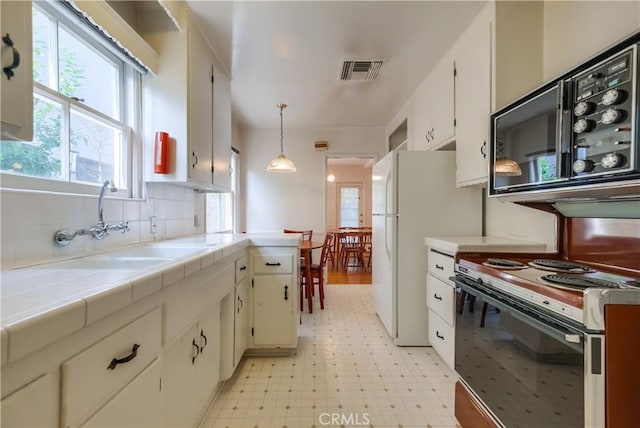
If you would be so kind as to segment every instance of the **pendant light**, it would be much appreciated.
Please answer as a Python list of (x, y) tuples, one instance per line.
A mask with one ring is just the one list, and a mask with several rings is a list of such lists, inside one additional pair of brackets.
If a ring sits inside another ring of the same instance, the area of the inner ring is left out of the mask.
[(502, 176), (521, 176), (522, 174), (521, 168), (517, 162), (504, 156), (504, 144), (501, 139), (497, 138), (496, 141), (496, 152), (497, 158), (494, 165), (494, 174)]
[(332, 172), (330, 167), (329, 169), (329, 173), (327, 177), (327, 181), (330, 182), (335, 182), (336, 178), (334, 174)]
[(283, 109), (287, 107), (287, 105), (283, 103), (276, 104), (280, 111), (281, 132), (280, 135), (280, 149), (281, 147), (280, 155), (273, 159), (269, 164), (267, 168), (267, 172), (296, 172), (297, 170), (293, 162), (286, 157), (283, 152)]
[(496, 175), (507, 176), (521, 176), (522, 172), (520, 167), (514, 160), (508, 159), (497, 159), (494, 166), (494, 170)]

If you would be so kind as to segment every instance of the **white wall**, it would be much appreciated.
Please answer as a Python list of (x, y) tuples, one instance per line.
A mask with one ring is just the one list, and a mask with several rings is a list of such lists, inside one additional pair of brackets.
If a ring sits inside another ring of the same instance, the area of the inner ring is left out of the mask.
[[(284, 154), (295, 162), (298, 172), (292, 174), (266, 173), (266, 166), (280, 152), (280, 129), (243, 129), (243, 148), (245, 223), (247, 232), (278, 232), (286, 228), (325, 231), (325, 158), (327, 154), (367, 154), (380, 155), (385, 151), (384, 127), (287, 129), (285, 117), (284, 142)], [(315, 152), (314, 141), (327, 140), (330, 148), (325, 152)]]
[(150, 183), (147, 187), (148, 196), (147, 200), (138, 200), (105, 198), (104, 211), (104, 221), (110, 223), (129, 220), (130, 231), (123, 234), (115, 232), (103, 240), (97, 240), (89, 236), (79, 236), (66, 247), (57, 246), (54, 242), (54, 233), (61, 229), (72, 229), (96, 225), (98, 221), (97, 206), (98, 196), (86, 196), (45, 192), (21, 191), (0, 189), (1, 239), (0, 266), (6, 268), (43, 262), (61, 258), (82, 256), (106, 251), (141, 242), (153, 240), (149, 218), (156, 215), (157, 233), (155, 239), (159, 240), (187, 235), (204, 231), (194, 227), (194, 207), (196, 203), (196, 194), (193, 190), (168, 184)]
[[(555, 77), (628, 35), (640, 29), (640, 2), (634, 1), (627, 2), (603, 1), (546, 1), (544, 7), (544, 32), (543, 75), (545, 81)], [(555, 250), (557, 241), (555, 219), (553, 215), (511, 203), (503, 203), (489, 197), (486, 204), (486, 235), (503, 236), (545, 242), (549, 250)]]
[(545, 80), (551, 79), (575, 66), (579, 63), (627, 36), (640, 29), (640, 2), (636, 1), (546, 1), (544, 11), (544, 46), (543, 75)]
[(326, 224), (328, 229), (340, 227), (339, 222), (339, 214), (340, 208), (339, 201), (338, 186), (343, 183), (356, 184), (361, 183), (363, 187), (361, 198), (363, 205), (363, 209), (362, 213), (364, 222), (360, 226), (371, 227), (371, 196), (372, 192), (371, 185), (371, 175), (372, 171), (371, 167), (365, 168), (361, 166), (332, 166), (331, 170), (337, 179), (333, 182), (326, 182)]

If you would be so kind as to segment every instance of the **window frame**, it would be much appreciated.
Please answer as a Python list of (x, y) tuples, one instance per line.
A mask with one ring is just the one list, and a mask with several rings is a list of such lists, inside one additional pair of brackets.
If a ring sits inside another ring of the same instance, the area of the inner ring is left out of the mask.
[[(60, 144), (62, 171), (61, 178), (40, 177), (0, 171), (0, 179), (4, 188), (90, 195), (99, 195), (103, 183), (90, 183), (70, 180), (71, 169), (69, 161), (70, 153), (70, 135), (69, 123), (73, 110), (118, 130), (122, 133), (122, 145), (121, 156), (125, 158), (120, 166), (123, 171), (123, 179), (126, 189), (119, 189), (116, 195), (125, 198), (143, 198), (142, 137), (142, 73), (140, 68), (115, 54), (93, 30), (77, 20), (62, 6), (46, 2), (34, 1), (32, 5), (50, 21), (48, 32), (53, 45), (49, 57), (49, 75), (46, 80), (55, 90), (33, 79), (33, 95), (61, 104), (61, 112), (65, 130), (62, 134)], [(59, 45), (58, 36), (60, 25), (66, 31), (96, 53), (115, 65), (118, 71), (118, 92), (117, 96), (118, 110), (117, 119), (69, 97), (59, 92)]]

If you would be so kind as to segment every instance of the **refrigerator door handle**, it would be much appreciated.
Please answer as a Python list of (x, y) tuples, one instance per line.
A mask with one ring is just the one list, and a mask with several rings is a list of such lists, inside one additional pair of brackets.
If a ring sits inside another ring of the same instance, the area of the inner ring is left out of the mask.
[(385, 249), (387, 256), (387, 258), (390, 262), (392, 258), (391, 249), (389, 248), (388, 233), (388, 221), (389, 217), (385, 215), (385, 219), (384, 234), (385, 234), (384, 239), (385, 245)]
[(391, 181), (392, 177), (392, 170), (390, 169), (387, 173), (385, 178), (384, 195), (384, 214), (386, 215), (390, 214), (388, 210), (388, 197), (389, 191), (388, 193), (389, 187), (389, 182)]

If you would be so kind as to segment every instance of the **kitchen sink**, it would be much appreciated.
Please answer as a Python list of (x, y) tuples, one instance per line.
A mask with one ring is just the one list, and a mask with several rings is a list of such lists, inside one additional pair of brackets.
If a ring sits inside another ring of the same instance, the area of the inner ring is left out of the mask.
[(158, 264), (169, 262), (188, 255), (203, 251), (203, 247), (199, 246), (165, 246), (148, 245), (116, 251), (109, 253), (78, 258), (51, 264), (47, 267), (54, 269), (119, 269), (132, 270), (145, 269)]
[(112, 256), (126, 258), (167, 258), (171, 259), (185, 256), (207, 249), (202, 246), (188, 246), (178, 245), (173, 246), (153, 244), (122, 250), (116, 251), (107, 255), (111, 254)]

